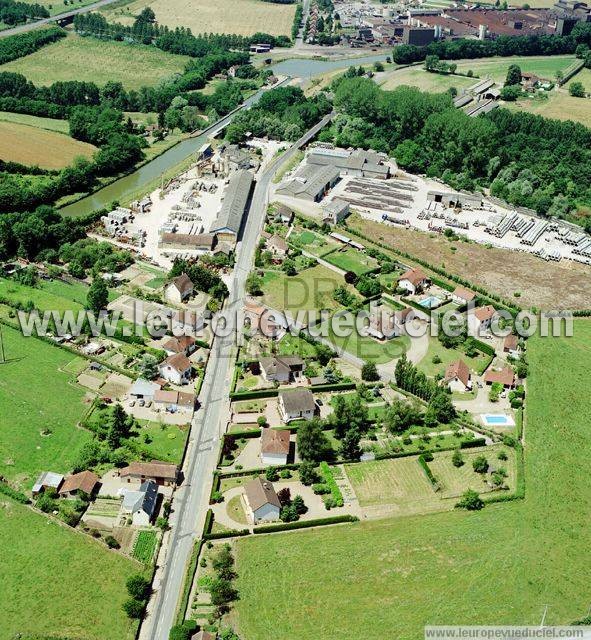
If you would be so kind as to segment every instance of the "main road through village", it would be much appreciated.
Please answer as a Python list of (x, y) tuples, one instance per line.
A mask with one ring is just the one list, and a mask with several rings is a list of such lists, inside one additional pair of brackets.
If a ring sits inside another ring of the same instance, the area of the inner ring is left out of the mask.
[[(185, 478), (173, 497), (170, 536), (154, 583), (155, 591), (150, 609), (141, 630), (140, 638), (152, 640), (168, 640), (169, 631), (174, 623), (193, 548), (200, 535), (208, 505), (209, 491), (218, 453), (220, 439), (225, 429), (225, 418), (228, 409), (235, 343), (235, 331), (228, 331), (214, 339), (199, 399), (200, 407), (196, 414), (191, 428), (189, 446), (183, 472)], [(237, 248), (237, 257), (226, 308), (228, 318), (234, 318), (244, 305), (246, 280), (254, 262), (255, 249), (259, 241), (265, 218), (271, 181), (280, 166), (291, 159), (298, 149), (312, 139), (333, 117), (329, 114), (279, 157), (271, 161), (258, 177), (240, 241)]]

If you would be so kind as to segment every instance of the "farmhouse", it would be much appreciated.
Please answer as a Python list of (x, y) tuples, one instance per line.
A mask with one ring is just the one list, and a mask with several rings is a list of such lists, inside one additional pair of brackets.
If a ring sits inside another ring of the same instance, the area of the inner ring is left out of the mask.
[(458, 361), (452, 362), (447, 366), (444, 378), (444, 382), (448, 385), (451, 391), (463, 392), (472, 388), (471, 377), (470, 371), (467, 365), (463, 360), (459, 359)]
[(349, 203), (337, 198), (323, 205), (323, 222), (334, 225), (342, 221), (349, 215), (350, 211)]
[(138, 378), (133, 384), (130, 390), (129, 395), (135, 399), (152, 400), (156, 391), (162, 387), (158, 383), (146, 380), (142, 378)]
[(143, 482), (150, 480), (154, 482), (158, 485), (171, 486), (177, 482), (178, 472), (178, 466), (173, 464), (159, 461), (153, 461), (148, 463), (140, 462), (132, 462), (129, 466), (122, 468), (119, 472), (119, 476), (128, 482), (137, 481)]
[(59, 490), (64, 479), (64, 476), (60, 474), (46, 471), (40, 474), (32, 488), (32, 493), (34, 497), (48, 489), (52, 489)]
[(260, 359), (260, 365), (262, 377), (269, 382), (287, 383), (296, 381), (301, 379), (305, 366), (304, 360), (298, 356), (274, 356), (270, 357), (264, 357)]
[(257, 477), (246, 484), (244, 490), (243, 497), (245, 504), (247, 514), (252, 523), (256, 524), (262, 521), (273, 521), (278, 519), (280, 514), (281, 504), (272, 483), (260, 477)]
[(183, 335), (179, 337), (173, 337), (167, 340), (162, 346), (162, 348), (168, 356), (181, 353), (187, 356), (191, 355), (196, 349), (196, 342), (194, 337), (186, 335)]
[(188, 358), (182, 353), (177, 353), (177, 354), (167, 357), (159, 366), (160, 375), (166, 380), (174, 384), (181, 385), (187, 384), (190, 382), (192, 375), (192, 365)]
[(458, 286), (452, 293), (452, 301), (459, 305), (465, 305), (471, 302), (476, 298), (476, 294), (468, 289)]
[(249, 171), (241, 169), (235, 172), (231, 178), (227, 188), (224, 194), (223, 202), (220, 210), (210, 229), (210, 233), (216, 234), (219, 240), (235, 243), (239, 234), (249, 199), (253, 183), (253, 174)]
[(290, 449), (290, 430), (281, 430), (269, 428), (263, 428), (261, 432), (261, 459), (263, 464), (272, 465), (286, 465)]
[(468, 314), (468, 326), (471, 331), (476, 333), (485, 331), (491, 327), (492, 320), (496, 313), (495, 308), (491, 305), (485, 305), (487, 306), (477, 308)]
[(403, 274), (401, 276), (398, 283), (399, 287), (404, 289), (413, 295), (423, 290), (428, 282), (428, 278), (423, 272), (423, 271), (417, 268), (411, 268)]
[(162, 410), (169, 411), (174, 413), (179, 412), (192, 414), (194, 410), (196, 399), (194, 394), (176, 391), (158, 390), (154, 395), (154, 408)]
[(131, 515), (134, 526), (149, 526), (153, 521), (157, 512), (158, 496), (158, 485), (152, 480), (142, 482), (138, 490), (124, 490), (122, 506), (122, 512)]
[(492, 370), (487, 371), (484, 377), (484, 381), (487, 385), (491, 385), (497, 383), (506, 388), (513, 388), (515, 381), (515, 376), (511, 367), (506, 367), (500, 370)]
[(283, 257), (287, 256), (288, 250), (288, 244), (280, 235), (274, 234), (267, 239), (266, 244), (267, 249), (275, 256), (279, 257)]
[(300, 419), (312, 419), (316, 411), (316, 404), (312, 392), (304, 388), (280, 391), (278, 398), (278, 406), (281, 417), (287, 423), (293, 420)]
[(183, 273), (175, 278), (164, 287), (164, 295), (165, 299), (173, 303), (179, 304), (192, 296), (194, 290), (194, 286), (191, 280), (187, 274)]
[(321, 165), (305, 164), (300, 167), (291, 179), (280, 184), (276, 191), (277, 195), (281, 195), (316, 202), (320, 202), (332, 187), (338, 182), (340, 175), (339, 169), (332, 165)]
[(98, 487), (100, 478), (95, 474), (87, 470), (82, 472), (70, 475), (64, 481), (59, 491), (60, 498), (76, 498), (79, 491), (90, 496), (94, 494)]

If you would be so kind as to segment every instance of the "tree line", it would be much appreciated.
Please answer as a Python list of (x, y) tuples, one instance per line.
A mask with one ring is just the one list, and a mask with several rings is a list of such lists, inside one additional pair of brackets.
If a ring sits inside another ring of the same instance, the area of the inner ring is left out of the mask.
[(434, 55), (443, 60), (473, 59), (497, 56), (521, 56), (573, 54), (579, 44), (591, 45), (591, 23), (578, 22), (575, 26), (571, 34), (567, 36), (549, 35), (501, 36), (493, 40), (478, 40), (462, 39), (437, 41), (425, 46), (405, 45), (396, 46), (393, 50), (393, 61), (398, 64), (409, 64), (425, 60), (430, 55)]
[[(56, 41), (66, 36), (66, 34), (60, 27), (50, 27), (50, 28), (9, 36), (0, 40), (0, 65), (5, 64), (11, 61), (30, 54), (36, 51), (46, 45)], [(24, 3), (14, 3), (21, 4), (29, 10), (40, 5)], [(2, 12), (0, 9), (0, 22), (3, 21), (7, 24), (12, 24), (2, 17)], [(0, 6), (7, 0), (0, 0)]]
[(50, 14), (44, 6), (36, 3), (29, 3), (12, 0), (0, 0), (0, 22), (3, 22), (7, 25), (11, 26), (19, 24), (26, 23), (28, 19), (48, 18)]
[(516, 205), (529, 207), (542, 214), (564, 218), (579, 205), (591, 205), (591, 186), (588, 179), (591, 171), (591, 130), (579, 123), (552, 120), (528, 113), (514, 112), (499, 108), (479, 118), (471, 118), (453, 107), (450, 94), (430, 94), (411, 87), (400, 87), (392, 91), (383, 91), (369, 79), (356, 77), (338, 79), (334, 84), (334, 105), (339, 113), (330, 126), (322, 131), (319, 138), (346, 147), (352, 146), (375, 149), (393, 155), (400, 166), (414, 173), (425, 173), (430, 177), (439, 177), (456, 189), (476, 190), (490, 186), (492, 194)]

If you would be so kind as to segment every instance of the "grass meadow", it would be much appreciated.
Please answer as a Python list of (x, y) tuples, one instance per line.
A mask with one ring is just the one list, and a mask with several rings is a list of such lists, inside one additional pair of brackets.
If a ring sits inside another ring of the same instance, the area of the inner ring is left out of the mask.
[(385, 519), (298, 532), (246, 538), (236, 542), (239, 600), (236, 605), (238, 634), (248, 640), (279, 639), (321, 640), (358, 635), (368, 638), (417, 639), (425, 624), (539, 624), (547, 604), (546, 624), (566, 624), (586, 616), (591, 599), (588, 514), (591, 508), (591, 477), (588, 471), (591, 423), (587, 395), (588, 365), (591, 354), (591, 322), (582, 319), (575, 323), (575, 338), (531, 338), (529, 344), (530, 377), (525, 434), (525, 500), (489, 505), (480, 512), (453, 511), (429, 515)]
[(133, 0), (128, 2), (124, 0), (102, 10), (108, 19), (130, 25), (143, 8), (150, 6), (156, 14), (158, 22), (172, 28), (183, 27), (191, 29), (194, 34), (213, 33), (229, 33), (243, 35), (251, 35), (257, 32), (263, 32), (273, 35), (290, 35), (295, 11), (295, 4), (275, 4), (258, 0), (219, 0), (215, 2), (207, 0)]
[(3, 603), (3, 614), (0, 620), (0, 637), (4, 639), (17, 637), (60, 637), (81, 640), (133, 640), (137, 624), (128, 619), (121, 607), (127, 597), (125, 583), (128, 576), (141, 570), (141, 565), (107, 549), (105, 545), (94, 540), (2, 496), (0, 500), (0, 547), (2, 551), (2, 580), (0, 584), (0, 597)]
[(10, 71), (20, 73), (37, 85), (49, 85), (57, 81), (90, 81), (100, 86), (109, 81), (121, 82), (127, 90), (156, 85), (161, 80), (174, 74), (182, 72), (189, 58), (185, 56), (168, 53), (151, 46), (129, 45), (122, 42), (106, 41), (72, 35), (46, 46), (34, 53), (1, 66), (0, 71)]
[(327, 262), (345, 271), (350, 271), (360, 276), (376, 268), (378, 265), (377, 261), (366, 254), (352, 248), (334, 251), (323, 257)]
[[(65, 351), (32, 337), (26, 338), (14, 329), (3, 326), (2, 331), (7, 362), (0, 364), (0, 469), (1, 475), (29, 489), (40, 471), (49, 470), (64, 473), (69, 471), (82, 445), (92, 439), (91, 434), (75, 426), (85, 413), (86, 407), (83, 402), (84, 392), (74, 381), (71, 365), (72, 361), (82, 361)], [(66, 365), (71, 370), (65, 371)]]
[(93, 145), (76, 140), (64, 134), (23, 124), (11, 123), (0, 120), (0, 158), (5, 161), (9, 161), (28, 166), (38, 166), (45, 169), (60, 169), (72, 164), (75, 158), (80, 157), (90, 159), (97, 149)]

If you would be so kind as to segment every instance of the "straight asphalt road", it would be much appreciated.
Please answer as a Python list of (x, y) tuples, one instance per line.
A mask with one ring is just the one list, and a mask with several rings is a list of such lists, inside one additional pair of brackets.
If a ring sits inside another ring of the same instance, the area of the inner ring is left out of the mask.
[[(235, 333), (230, 331), (230, 335), (218, 336), (214, 339), (200, 396), (200, 407), (192, 424), (184, 481), (174, 494), (171, 522), (172, 529), (160, 581), (155, 585), (155, 592), (149, 614), (144, 622), (140, 637), (152, 640), (168, 640), (169, 630), (173, 626), (190, 559), (195, 543), (200, 536), (207, 509), (213, 470), (216, 465), (220, 440), (226, 425), (221, 422), (228, 408), (234, 356)], [(281, 165), (291, 159), (298, 149), (312, 139), (333, 118), (331, 113), (308, 132), (282, 155), (272, 161), (258, 177), (241, 239), (237, 248), (237, 259), (226, 308), (228, 318), (235, 319), (244, 304), (246, 280), (253, 266), (256, 247), (260, 239), (265, 219), (271, 180)]]

